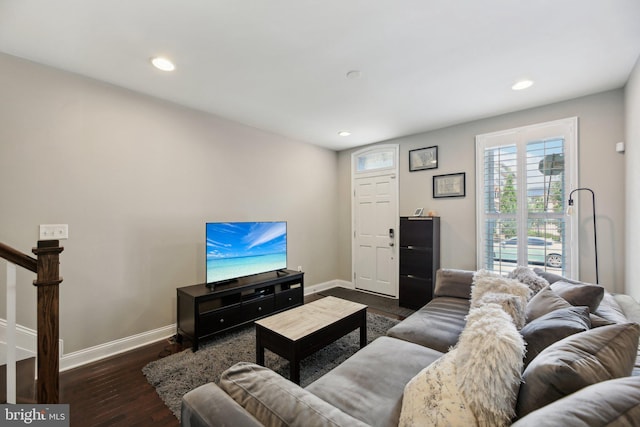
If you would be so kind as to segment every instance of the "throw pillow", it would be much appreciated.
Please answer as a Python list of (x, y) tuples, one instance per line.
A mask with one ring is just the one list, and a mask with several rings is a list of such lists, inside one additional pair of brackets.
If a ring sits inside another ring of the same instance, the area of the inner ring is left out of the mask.
[(490, 303), (494, 303), (500, 305), (505, 312), (511, 316), (517, 329), (521, 329), (525, 324), (526, 318), (526, 311), (525, 313), (526, 305), (523, 303), (523, 299), (519, 296), (510, 294), (489, 292), (484, 294), (479, 300), (475, 301), (472, 307), (475, 307)]
[(493, 272), (483, 269), (475, 272), (473, 279), (473, 286), (471, 295), (471, 299), (478, 299), (485, 293), (491, 292), (500, 293), (506, 293), (526, 298), (530, 295), (530, 291), (529, 287), (514, 279), (510, 279)]
[(524, 266), (519, 266), (509, 273), (507, 277), (515, 279), (522, 283), (526, 284), (531, 290), (531, 297), (538, 293), (541, 290), (549, 284), (547, 280), (537, 274), (529, 268)]
[(577, 427), (610, 426), (631, 426), (636, 425), (640, 419), (640, 377), (625, 377), (593, 384), (533, 412), (516, 422), (512, 427), (570, 426)]
[(479, 426), (508, 426), (515, 413), (514, 409), (520, 383), (525, 349), (525, 343), (510, 317), (499, 305), (490, 303), (470, 310), (467, 319), (467, 323), (456, 346), (456, 375), (458, 385), (469, 407), (476, 417)]
[(569, 336), (543, 350), (529, 365), (524, 372), (516, 409), (518, 417), (522, 417), (535, 410), (594, 383), (630, 375), (636, 358), (640, 333), (640, 325), (632, 323), (605, 326)]
[[(481, 303), (482, 296), (488, 293), (503, 293), (516, 296), (521, 300), (520, 307), (525, 307), (529, 298), (530, 292), (530, 288), (514, 279), (510, 279), (486, 270), (480, 270), (474, 274), (474, 281), (471, 293), (471, 307), (478, 307)], [(514, 317), (513, 319), (515, 324), (524, 324), (521, 319)]]
[(407, 383), (404, 390), (399, 426), (471, 426), (476, 425), (476, 420), (457, 385), (456, 376), (456, 349), (453, 349), (425, 368)]
[(530, 322), (546, 314), (558, 309), (569, 307), (572, 305), (559, 296), (547, 286), (533, 297), (528, 303), (525, 311), (526, 321)]
[(604, 294), (604, 288), (598, 285), (583, 283), (580, 284), (570, 283), (563, 281), (557, 281), (551, 285), (551, 289), (557, 294), (571, 304), (575, 306), (588, 306), (590, 311), (595, 313), (603, 298)]
[(589, 311), (587, 307), (567, 307), (553, 311), (535, 319), (521, 329), (521, 333), (527, 345), (526, 356), (524, 362), (525, 367), (541, 352), (550, 345), (568, 336), (589, 330), (591, 325), (589, 315)]

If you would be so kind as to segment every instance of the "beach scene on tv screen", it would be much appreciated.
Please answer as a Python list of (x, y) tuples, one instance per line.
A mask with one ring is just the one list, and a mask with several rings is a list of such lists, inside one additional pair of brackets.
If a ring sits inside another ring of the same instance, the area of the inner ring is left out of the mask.
[(232, 279), (239, 277), (286, 268), (287, 259), (286, 222), (235, 222), (230, 223), (207, 223), (206, 235), (207, 239), (206, 246), (206, 279), (208, 283)]

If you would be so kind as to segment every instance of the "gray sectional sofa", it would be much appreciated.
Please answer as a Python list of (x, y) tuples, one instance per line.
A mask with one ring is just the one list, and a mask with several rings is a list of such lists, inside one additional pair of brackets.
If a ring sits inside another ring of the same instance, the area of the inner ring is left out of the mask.
[[(223, 373), (219, 384), (206, 384), (186, 394), (183, 399), (181, 417), (182, 426), (379, 426), (418, 425), (414, 418), (403, 416), (403, 397), (407, 384), (456, 346), (465, 328), (472, 303), (474, 272), (458, 270), (439, 270), (437, 276), (433, 300), (334, 369), (305, 388), (301, 388), (264, 367), (249, 363), (239, 363)], [(527, 321), (519, 331), (527, 345), (527, 355), (517, 373), (518, 390), (513, 395), (513, 411), (506, 426), (514, 420), (517, 427), (540, 426), (624, 426), (640, 425), (640, 369), (638, 347), (640, 305), (628, 295), (612, 295), (600, 287), (573, 281), (536, 269), (535, 296), (526, 298), (526, 306), (519, 307)], [(424, 397), (425, 405), (438, 412), (438, 399), (450, 399), (440, 387), (434, 396)], [(455, 393), (474, 414), (479, 413), (475, 403), (466, 405), (464, 391)], [(439, 419), (430, 425), (461, 425), (453, 419)], [(486, 419), (478, 415), (476, 425), (487, 425)], [(516, 301), (515, 297), (501, 299), (506, 306)], [(481, 361), (486, 355), (466, 352)], [(551, 285), (543, 288), (539, 283), (546, 281)]]

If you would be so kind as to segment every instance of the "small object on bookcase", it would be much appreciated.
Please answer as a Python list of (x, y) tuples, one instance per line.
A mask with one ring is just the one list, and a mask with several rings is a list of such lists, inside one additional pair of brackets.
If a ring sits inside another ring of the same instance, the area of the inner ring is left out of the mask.
[(413, 215), (414, 217), (418, 217), (422, 216), (424, 209), (425, 208), (417, 208), (414, 213)]
[(428, 212), (428, 216), (430, 217), (434, 217), (439, 215), (438, 214), (437, 211), (433, 210), (429, 210)]

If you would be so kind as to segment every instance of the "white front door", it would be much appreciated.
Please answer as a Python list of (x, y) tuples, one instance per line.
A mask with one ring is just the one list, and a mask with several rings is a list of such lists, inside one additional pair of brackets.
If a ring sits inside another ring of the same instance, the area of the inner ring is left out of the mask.
[[(395, 297), (398, 297), (398, 258), (397, 239), (399, 218), (398, 213), (397, 152), (397, 146), (382, 146), (354, 154), (353, 193), (354, 197), (353, 208), (353, 262), (354, 282), (355, 288)], [(379, 156), (384, 155), (385, 160), (374, 162), (371, 168), (363, 167), (362, 156)], [(392, 159), (387, 158), (392, 154)]]

